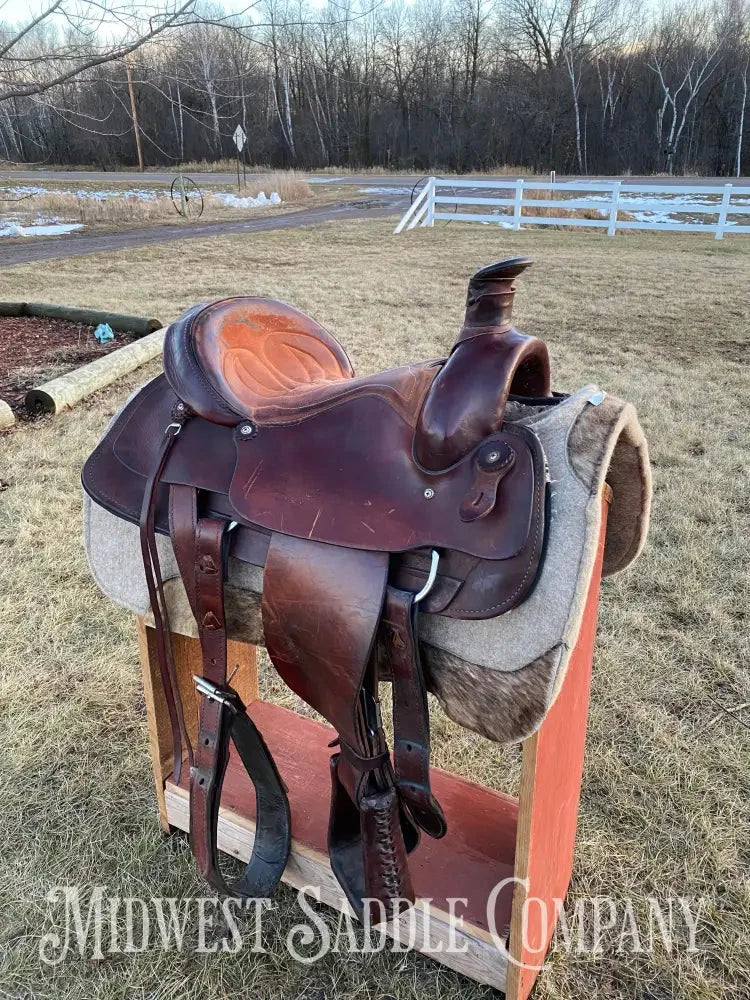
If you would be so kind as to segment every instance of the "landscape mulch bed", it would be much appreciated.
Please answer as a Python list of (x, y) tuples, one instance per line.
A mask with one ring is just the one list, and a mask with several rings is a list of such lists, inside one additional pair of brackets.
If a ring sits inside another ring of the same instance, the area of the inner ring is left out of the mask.
[(25, 393), (31, 388), (83, 365), (132, 341), (136, 336), (129, 332), (115, 332), (114, 339), (101, 346), (93, 336), (95, 327), (65, 320), (42, 317), (0, 317), (0, 398), (6, 401), (16, 413), (18, 419), (29, 418), (24, 406)]

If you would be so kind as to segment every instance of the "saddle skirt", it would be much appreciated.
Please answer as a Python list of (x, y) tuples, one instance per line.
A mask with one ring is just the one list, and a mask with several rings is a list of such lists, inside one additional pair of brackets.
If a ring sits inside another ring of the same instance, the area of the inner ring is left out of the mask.
[[(470, 280), (465, 321), (450, 356), (358, 378), (334, 336), (287, 304), (261, 298), (233, 298), (193, 308), (172, 325), (165, 336), (164, 373), (139, 391), (118, 414), (84, 468), (86, 548), (93, 574), (106, 594), (133, 611), (150, 613), (172, 730), (176, 779), (186, 751), (190, 769), (191, 843), (199, 868), (221, 892), (267, 895), (282, 875), (290, 845), (290, 816), (282, 779), (227, 675), (227, 639), (234, 637), (265, 644), (275, 668), (291, 688), (329, 721), (338, 733), (331, 761), (330, 860), (335, 875), (360, 917), (382, 904), (407, 905), (413, 898), (407, 858), (423, 833), (440, 838), (447, 825), (430, 788), (428, 688), (456, 721), (496, 740), (522, 739), (540, 724), (559, 687), (575, 640), (595, 559), (605, 479), (614, 491), (603, 569), (613, 573), (633, 561), (644, 545), (651, 489), (646, 444), (632, 408), (590, 386), (568, 397), (550, 392), (547, 347), (511, 326), (514, 280), (531, 262), (520, 257), (484, 268)], [(231, 739), (256, 788), (258, 816), (254, 853), (241, 880), (229, 887), (219, 871), (215, 829)], [(195, 748), (186, 733), (170, 638), (174, 630), (198, 635), (202, 651), (200, 728)], [(381, 723), (378, 686), (391, 681), (395, 735), (391, 755)]]

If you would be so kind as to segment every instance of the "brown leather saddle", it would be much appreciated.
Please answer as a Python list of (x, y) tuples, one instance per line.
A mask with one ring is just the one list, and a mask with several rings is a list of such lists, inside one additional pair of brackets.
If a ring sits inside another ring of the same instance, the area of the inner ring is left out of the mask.
[[(413, 900), (407, 856), (417, 845), (420, 830), (436, 838), (447, 831), (442, 810), (430, 791), (428, 706), (418, 642), (418, 610), (459, 618), (492, 618), (518, 605), (531, 592), (543, 557), (546, 515), (545, 458), (532, 431), (502, 422), (508, 396), (550, 397), (547, 347), (512, 327), (513, 281), (531, 262), (519, 257), (483, 268), (470, 280), (465, 322), (450, 356), (357, 378), (337, 340), (313, 320), (283, 302), (242, 296), (194, 307), (167, 329), (163, 374), (146, 386), (122, 411), (83, 469), (83, 484), (92, 499), (116, 515), (139, 524), (142, 553), (156, 629), (158, 655), (172, 726), (176, 780), (186, 753), (190, 766), (191, 845), (201, 871), (220, 891), (266, 897), (281, 878), (290, 850), (289, 811), (283, 781), (227, 675), (227, 645), (223, 589), (229, 557), (263, 568), (262, 619), (269, 657), (286, 683), (335, 727), (329, 843), (331, 866), (357, 914)], [(182, 717), (156, 542), (157, 533), (169, 535), (199, 631), (204, 673), (195, 680), (202, 697), (197, 745), (191, 748)], [(240, 881), (229, 887), (219, 871), (216, 838), (220, 794), (231, 738), (257, 790), (257, 831), (252, 857)], [(392, 683), (394, 743), (390, 754), (381, 722), (378, 683)]]

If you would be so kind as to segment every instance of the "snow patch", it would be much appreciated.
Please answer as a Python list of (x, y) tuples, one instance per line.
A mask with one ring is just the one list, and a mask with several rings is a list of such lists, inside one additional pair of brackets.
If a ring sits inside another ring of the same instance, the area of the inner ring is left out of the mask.
[(268, 206), (276, 206), (281, 204), (281, 198), (277, 192), (272, 192), (268, 198), (262, 190), (255, 198), (251, 197), (239, 197), (231, 193), (221, 192), (216, 192), (215, 197), (225, 205), (230, 207), (241, 208), (254, 208)]
[(49, 194), (71, 195), (77, 198), (102, 201), (114, 198), (129, 197), (144, 201), (154, 201), (166, 192), (157, 190), (139, 189), (97, 189), (93, 190), (87, 189), (52, 189), (36, 186), (23, 185), (7, 188), (13, 196), (20, 197)]
[(0, 237), (23, 236), (23, 237), (44, 236), (48, 236), (66, 234), (79, 229), (84, 228), (82, 223), (56, 223), (32, 224), (23, 226), (17, 223), (7, 223), (3, 225), (0, 223)]
[[(654, 192), (630, 193), (625, 192), (620, 195), (618, 206), (621, 210), (629, 212), (636, 221), (643, 223), (672, 224), (676, 226), (697, 223), (714, 224), (720, 208), (721, 196), (705, 196), (705, 200), (698, 198), (694, 195), (688, 194)], [(566, 207), (574, 208), (590, 202), (598, 202), (605, 205), (611, 203), (610, 194), (592, 194), (581, 198), (573, 198), (566, 200)], [(731, 216), (733, 206), (743, 206), (750, 203), (750, 199), (745, 196), (733, 196), (729, 210)], [(728, 220), (727, 224), (738, 224)]]

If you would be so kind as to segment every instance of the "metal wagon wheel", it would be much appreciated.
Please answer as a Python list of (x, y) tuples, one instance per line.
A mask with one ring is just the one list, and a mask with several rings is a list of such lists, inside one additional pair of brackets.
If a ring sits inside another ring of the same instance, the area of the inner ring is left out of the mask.
[(170, 189), (170, 196), (173, 205), (178, 214), (187, 219), (196, 220), (203, 214), (204, 204), (202, 192), (193, 180), (180, 174), (172, 182)]
[[(413, 186), (410, 199), (410, 204), (412, 204), (421, 192), (423, 187), (429, 181), (429, 174), (418, 180)], [(449, 188), (441, 188), (441, 193), (445, 192), (455, 196), (456, 190), (454, 187)], [(441, 211), (449, 210), (449, 205), (441, 205)], [(453, 208), (454, 215), (458, 210), (458, 206), (454, 203)], [(451, 220), (442, 220), (443, 224), (449, 224)]]

